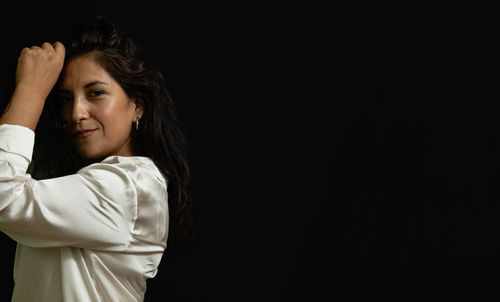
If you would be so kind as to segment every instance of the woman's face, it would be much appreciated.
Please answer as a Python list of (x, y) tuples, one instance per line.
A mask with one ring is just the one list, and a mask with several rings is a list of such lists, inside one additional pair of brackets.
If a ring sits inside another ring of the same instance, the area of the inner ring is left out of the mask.
[(95, 62), (91, 56), (82, 56), (71, 60), (64, 67), (60, 84), (58, 88), (58, 96), (61, 101), (61, 112), (63, 120), (67, 123), (65, 128), (67, 133), (73, 141), (80, 156), (86, 159), (100, 159), (111, 155), (128, 156), (134, 155), (132, 151), (130, 137), (133, 123), (142, 116), (142, 108), (136, 105), (135, 100), (129, 98), (120, 85), (109, 75), (105, 69)]

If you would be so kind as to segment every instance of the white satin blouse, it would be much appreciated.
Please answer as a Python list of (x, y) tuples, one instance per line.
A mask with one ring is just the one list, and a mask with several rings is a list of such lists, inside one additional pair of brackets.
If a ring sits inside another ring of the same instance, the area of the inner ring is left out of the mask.
[(26, 172), (32, 156), (35, 135), (33, 131), (25, 127), (5, 124), (0, 126), (0, 230), (17, 242), (14, 269), (14, 287), (12, 301), (40, 302), (75, 301), (143, 301), (146, 288), (146, 280), (155, 276), (166, 245), (168, 230), (167, 185), (165, 179), (152, 161), (146, 157), (129, 157), (111, 156), (102, 161), (83, 168), (73, 175), (44, 180), (35, 180)]

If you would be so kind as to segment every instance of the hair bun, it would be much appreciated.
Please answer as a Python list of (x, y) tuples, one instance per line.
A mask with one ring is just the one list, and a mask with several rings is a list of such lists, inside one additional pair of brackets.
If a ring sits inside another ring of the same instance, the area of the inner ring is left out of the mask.
[(76, 29), (71, 36), (74, 38), (67, 43), (68, 51), (76, 50), (89, 52), (93, 50), (97, 50), (107, 48), (128, 48), (121, 45), (125, 39), (122, 38), (124, 34), (117, 29), (112, 21), (100, 15), (92, 15), (83, 19), (83, 20)]

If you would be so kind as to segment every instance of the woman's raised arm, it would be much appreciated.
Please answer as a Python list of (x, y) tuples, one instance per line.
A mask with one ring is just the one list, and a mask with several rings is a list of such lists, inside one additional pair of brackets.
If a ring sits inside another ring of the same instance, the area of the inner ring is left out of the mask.
[(33, 247), (55, 247), (68, 246), (116, 251), (125, 250), (132, 239), (132, 231), (136, 218), (138, 198), (133, 179), (129, 174), (130, 164), (114, 163), (97, 163), (83, 168), (76, 174), (38, 181), (33, 179), (26, 172), (30, 159), (34, 136), (33, 132), (27, 128), (14, 125), (0, 125), (0, 230), (21, 244)]

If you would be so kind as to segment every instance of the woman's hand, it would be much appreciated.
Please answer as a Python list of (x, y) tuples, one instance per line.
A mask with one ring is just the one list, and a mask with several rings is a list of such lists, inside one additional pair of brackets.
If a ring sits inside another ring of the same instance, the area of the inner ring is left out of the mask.
[(47, 97), (56, 83), (64, 64), (65, 49), (62, 43), (57, 42), (52, 45), (46, 42), (40, 47), (36, 46), (29, 48), (24, 48), (19, 56), (16, 74), (16, 87), (9, 103), (3, 114), (0, 118), (0, 124), (8, 124), (24, 126), (29, 128), (35, 130), (42, 112)]
[(27, 89), (36, 95), (42, 97), (44, 101), (55, 84), (63, 67), (65, 54), (65, 49), (62, 43), (56, 41), (53, 45), (45, 41), (41, 47), (35, 46), (23, 49), (19, 57), (16, 73), (16, 87), (23, 87), (23, 89)]

